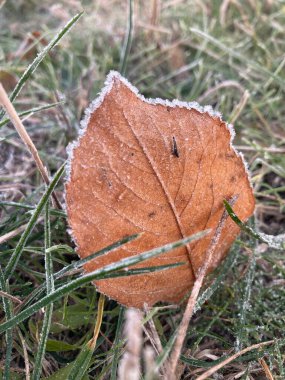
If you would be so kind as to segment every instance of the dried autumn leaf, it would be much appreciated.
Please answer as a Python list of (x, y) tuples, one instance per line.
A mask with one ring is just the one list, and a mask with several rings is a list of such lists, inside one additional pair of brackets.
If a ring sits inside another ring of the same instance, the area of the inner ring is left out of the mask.
[[(202, 239), (147, 261), (138, 266), (155, 266), (181, 262), (186, 264), (167, 270), (141, 275), (94, 281), (99, 291), (127, 306), (142, 307), (144, 303), (152, 305), (159, 301), (178, 302), (188, 293), (204, 260), (207, 249), (224, 210), (223, 201), (237, 195), (238, 199), (233, 208), (243, 222), (254, 212), (254, 198), (242, 157), (231, 146), (231, 130), (210, 107), (201, 108), (197, 103), (182, 103), (176, 100), (172, 101), (146, 99), (125, 79), (115, 72), (111, 72), (100, 95), (86, 112), (81, 137), (70, 149), (69, 179), (66, 185), (67, 212), (72, 235), (77, 245), (78, 254), (83, 258), (118, 240), (127, 235), (144, 232), (140, 238), (87, 264), (84, 269), (89, 272), (111, 263), (210, 228), (212, 232)], [(237, 225), (228, 217), (212, 260), (210, 271), (219, 264), (239, 232)]]

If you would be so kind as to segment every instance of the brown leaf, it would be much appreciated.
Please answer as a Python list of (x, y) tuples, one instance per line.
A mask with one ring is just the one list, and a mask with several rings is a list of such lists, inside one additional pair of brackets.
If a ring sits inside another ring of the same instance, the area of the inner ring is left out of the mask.
[[(231, 130), (210, 107), (202, 108), (196, 103), (147, 99), (138, 94), (137, 90), (116, 72), (111, 72), (107, 78), (106, 85), (99, 98), (92, 103), (82, 124), (83, 130), (80, 138), (70, 150), (70, 171), (66, 189), (67, 212), (72, 235), (77, 245), (78, 254), (83, 258), (124, 237), (139, 232), (145, 232), (140, 238), (117, 250), (100, 257), (84, 267), (88, 272), (126, 257), (132, 256), (209, 228), (213, 231), (202, 239), (191, 244), (142, 263), (138, 266), (155, 266), (185, 261), (183, 266), (149, 274), (114, 279), (95, 281), (98, 290), (125, 305), (142, 308), (144, 303), (152, 305), (159, 301), (178, 302), (188, 293), (204, 260), (207, 249), (223, 212), (223, 199), (230, 199), (234, 194), (239, 196), (234, 208), (240, 219), (244, 221), (254, 212), (254, 198), (242, 157), (231, 146)], [(223, 229), (210, 269), (216, 268), (239, 233), (239, 228), (228, 218)]]

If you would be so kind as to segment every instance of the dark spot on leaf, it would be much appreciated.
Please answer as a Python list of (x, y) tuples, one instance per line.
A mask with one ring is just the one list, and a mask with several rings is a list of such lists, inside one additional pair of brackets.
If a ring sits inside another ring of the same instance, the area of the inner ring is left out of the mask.
[(172, 152), (173, 156), (177, 157), (178, 159), (179, 157), (179, 153), (176, 140), (174, 136), (172, 138)]

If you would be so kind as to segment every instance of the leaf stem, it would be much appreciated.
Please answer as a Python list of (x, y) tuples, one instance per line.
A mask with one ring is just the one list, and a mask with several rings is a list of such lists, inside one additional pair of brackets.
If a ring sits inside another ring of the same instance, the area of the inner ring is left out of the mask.
[[(228, 215), (225, 209), (224, 211), (211, 241), (206, 253), (203, 266), (200, 269), (197, 277), (195, 281), (189, 298), (187, 304), (182, 320), (178, 328), (176, 337), (176, 341), (168, 363), (169, 369), (169, 380), (175, 380), (175, 373), (186, 335), (187, 329), (195, 308), (195, 306), (202, 284), (212, 259), (215, 250), (217, 246), (224, 226)], [(236, 201), (237, 197), (235, 196), (231, 198), (229, 203), (232, 204)]]

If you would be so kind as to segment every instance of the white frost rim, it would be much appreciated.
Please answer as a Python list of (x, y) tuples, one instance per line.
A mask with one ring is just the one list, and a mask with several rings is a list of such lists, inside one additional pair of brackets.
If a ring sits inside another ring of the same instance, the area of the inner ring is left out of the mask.
[[(252, 187), (251, 179), (247, 163), (244, 158), (243, 154), (236, 150), (233, 144), (233, 140), (235, 136), (235, 132), (233, 126), (223, 121), (221, 113), (214, 110), (211, 105), (202, 106), (195, 102), (186, 102), (175, 99), (171, 101), (158, 98), (154, 99), (150, 98), (146, 98), (141, 94), (140, 94), (138, 89), (119, 73), (113, 70), (107, 75), (104, 86), (96, 99), (92, 101), (85, 111), (82, 121), (81, 119), (78, 139), (68, 145), (66, 149), (68, 156), (66, 166), (66, 184), (71, 180), (71, 169), (74, 149), (79, 147), (81, 138), (83, 137), (87, 129), (91, 115), (103, 102), (105, 98), (110, 92), (114, 84), (115, 80), (118, 80), (126, 86), (142, 101), (152, 105), (161, 105), (174, 108), (177, 107), (179, 108), (194, 109), (201, 113), (207, 113), (212, 117), (219, 118), (221, 122), (223, 122), (230, 133), (230, 146), (238, 157), (240, 157), (243, 163), (248, 179), (250, 186)], [(72, 230), (69, 227), (68, 231), (77, 248), (78, 244)], [(66, 199), (66, 188), (64, 190), (64, 198)], [(64, 207), (66, 210), (66, 200), (64, 201)]]
[(68, 157), (66, 167), (66, 183), (70, 182), (71, 172), (71, 168), (73, 156), (73, 151), (80, 145), (80, 141), (86, 131), (91, 116), (96, 109), (100, 107), (106, 97), (110, 92), (114, 84), (115, 80), (118, 80), (126, 86), (141, 100), (146, 103), (153, 105), (161, 105), (174, 108), (177, 107), (179, 108), (194, 109), (201, 113), (206, 113), (213, 117), (218, 118), (225, 124), (230, 133), (231, 138), (230, 141), (230, 146), (234, 151), (237, 156), (241, 158), (245, 168), (246, 173), (247, 173), (250, 185), (251, 185), (250, 175), (247, 164), (242, 153), (238, 152), (233, 145), (233, 140), (235, 136), (235, 132), (233, 126), (223, 121), (221, 113), (214, 110), (211, 105), (202, 106), (195, 102), (186, 102), (175, 99), (171, 101), (158, 98), (153, 99), (151, 98), (146, 98), (141, 94), (140, 94), (138, 89), (119, 73), (112, 70), (107, 76), (103, 87), (97, 98), (91, 102), (91, 103), (85, 111), (85, 114), (80, 124), (79, 135), (78, 139), (68, 145), (66, 149)]

